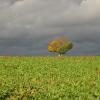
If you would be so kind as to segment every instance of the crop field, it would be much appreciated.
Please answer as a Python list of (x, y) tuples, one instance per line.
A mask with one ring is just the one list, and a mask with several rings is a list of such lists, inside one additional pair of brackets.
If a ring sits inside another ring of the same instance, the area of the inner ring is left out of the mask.
[(5, 56), (1, 56), (0, 59), (0, 100), (100, 100), (100, 57), (98, 56), (82, 56), (70, 57), (72, 56), (64, 57), (22, 57), (14, 56), (16, 57)]

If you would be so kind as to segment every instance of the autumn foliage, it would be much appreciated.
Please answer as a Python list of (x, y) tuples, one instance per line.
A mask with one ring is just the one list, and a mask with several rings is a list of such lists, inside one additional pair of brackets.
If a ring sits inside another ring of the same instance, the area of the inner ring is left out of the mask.
[(71, 49), (72, 49), (73, 45), (69, 40), (63, 37), (61, 38), (59, 38), (54, 40), (49, 43), (48, 47), (48, 51), (51, 52), (55, 52), (61, 55), (62, 54), (64, 54)]

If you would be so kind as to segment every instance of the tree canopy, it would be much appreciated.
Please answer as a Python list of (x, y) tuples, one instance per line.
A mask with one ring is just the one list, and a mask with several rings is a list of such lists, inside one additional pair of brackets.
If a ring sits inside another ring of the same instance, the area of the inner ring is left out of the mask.
[(62, 54), (64, 54), (71, 49), (72, 49), (73, 45), (72, 42), (67, 39), (63, 37), (56, 39), (50, 42), (48, 46), (48, 51), (51, 52), (55, 52), (61, 55)]

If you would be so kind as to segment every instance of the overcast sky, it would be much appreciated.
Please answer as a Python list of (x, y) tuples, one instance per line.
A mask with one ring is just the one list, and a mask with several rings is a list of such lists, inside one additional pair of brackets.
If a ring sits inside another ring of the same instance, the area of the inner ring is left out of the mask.
[(48, 53), (47, 48), (49, 42), (54, 39), (61, 36), (66, 36), (73, 42), (74, 46), (74, 48), (66, 54), (71, 55), (100, 55), (100, 0), (0, 0), (0, 55), (48, 55), (51, 53)]

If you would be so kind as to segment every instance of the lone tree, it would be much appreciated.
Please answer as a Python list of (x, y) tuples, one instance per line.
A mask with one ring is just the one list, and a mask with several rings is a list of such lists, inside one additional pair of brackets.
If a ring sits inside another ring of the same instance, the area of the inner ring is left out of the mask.
[(54, 52), (59, 54), (60, 57), (63, 53), (64, 54), (71, 49), (72, 49), (73, 45), (72, 42), (63, 37), (56, 39), (50, 42), (48, 46), (48, 51), (50, 52)]

